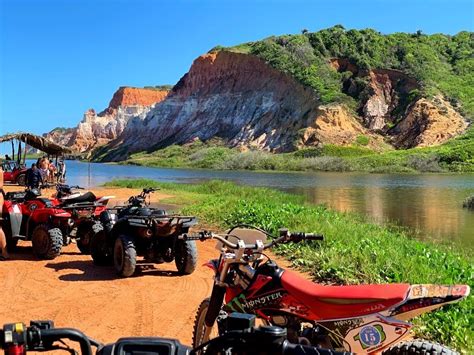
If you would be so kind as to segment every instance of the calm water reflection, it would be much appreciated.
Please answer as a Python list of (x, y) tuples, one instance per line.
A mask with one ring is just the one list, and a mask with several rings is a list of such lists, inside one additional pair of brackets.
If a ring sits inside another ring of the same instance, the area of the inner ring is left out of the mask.
[(260, 173), (244, 171), (223, 171), (179, 169), (150, 168), (104, 164), (89, 164), (73, 161), (67, 162), (69, 183), (85, 186), (96, 186), (115, 178), (149, 178), (158, 180), (188, 183), (212, 179), (224, 179), (247, 185), (271, 187), (305, 195), (310, 202), (323, 203), (338, 210), (362, 213), (377, 222), (391, 221), (420, 230), (420, 237), (452, 241), (473, 249), (474, 241), (474, 213), (462, 208), (462, 201), (468, 196), (474, 193), (474, 174), (452, 175), (437, 175), (433, 174), (421, 175), (314, 173)]

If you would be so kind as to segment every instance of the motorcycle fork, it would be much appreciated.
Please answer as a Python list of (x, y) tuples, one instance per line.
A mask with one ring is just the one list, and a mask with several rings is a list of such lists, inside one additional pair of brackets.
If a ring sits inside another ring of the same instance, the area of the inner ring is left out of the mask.
[[(205, 334), (204, 332), (205, 339), (209, 337), (213, 326), (218, 316), (219, 316), (224, 299), (227, 288), (226, 280), (229, 268), (232, 261), (230, 260), (226, 260), (223, 266), (221, 271), (216, 271), (216, 275), (210, 299), (209, 307), (205, 317)], [(222, 259), (220, 257), (219, 262), (219, 266)]]

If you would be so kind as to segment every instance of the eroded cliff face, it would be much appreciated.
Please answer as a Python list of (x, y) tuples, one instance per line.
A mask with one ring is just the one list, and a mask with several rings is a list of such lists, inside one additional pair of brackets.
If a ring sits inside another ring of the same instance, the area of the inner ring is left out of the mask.
[(160, 90), (125, 87), (120, 87), (114, 94), (107, 108), (103, 111), (97, 114), (94, 109), (90, 109), (85, 112), (82, 120), (77, 127), (70, 129), (66, 132), (62, 133), (56, 130), (49, 132), (46, 136), (54, 141), (70, 147), (78, 153), (83, 153), (88, 152), (97, 147), (105, 144), (117, 138), (123, 131), (130, 119), (135, 117), (142, 118), (148, 113), (155, 103), (162, 101), (168, 95), (168, 91)]
[(345, 107), (340, 105), (332, 105), (328, 106), (320, 106), (313, 121), (303, 132), (298, 148), (302, 148), (317, 145), (321, 143), (339, 145), (350, 145), (354, 143), (359, 136), (366, 136), (369, 140), (368, 146), (374, 149), (380, 148), (384, 143), (383, 137), (375, 133), (363, 126), (361, 122)]
[(304, 86), (288, 75), (277, 70), (255, 56), (227, 51), (219, 51), (206, 54), (196, 59), (187, 74), (183, 76), (170, 92), (143, 91), (147, 89), (121, 88), (116, 92), (107, 109), (97, 115), (92, 109), (85, 113), (84, 118), (70, 138), (69, 144), (81, 152), (89, 152), (94, 148), (107, 144), (100, 152), (101, 160), (121, 160), (138, 151), (152, 151), (173, 144), (183, 144), (198, 139), (204, 141), (214, 137), (220, 138), (229, 146), (244, 149), (256, 149), (278, 152), (292, 151), (299, 148), (324, 144), (353, 145), (359, 136), (367, 137), (371, 148), (377, 149), (383, 147), (406, 148), (439, 144), (463, 132), (467, 126), (466, 121), (442, 98), (420, 99), (418, 82), (399, 71), (383, 69), (362, 70), (345, 59), (333, 59), (330, 64), (339, 72), (349, 72), (343, 84), (343, 91), (357, 100), (359, 106), (354, 112), (343, 105), (321, 105), (312, 89)]
[[(361, 134), (369, 138), (369, 146), (376, 149), (391, 143), (396, 147), (410, 147), (439, 144), (464, 131), (467, 125), (460, 115), (444, 99), (441, 104), (425, 99), (410, 104), (415, 89), (419, 89), (418, 83), (400, 71), (384, 69), (365, 71), (343, 59), (335, 59), (331, 63), (336, 70), (351, 72), (344, 86), (345, 92), (356, 98), (360, 104), (357, 112), (352, 112), (342, 105), (321, 106), (312, 90), (298, 83), (291, 77), (273, 68), (258, 58), (250, 55), (224, 51), (206, 54), (196, 59), (188, 72), (175, 86), (166, 99), (156, 105), (148, 114), (130, 119), (120, 137), (109, 143), (105, 160), (125, 160), (131, 153), (144, 150), (151, 151), (173, 144), (181, 144), (199, 139), (204, 141), (213, 137), (220, 137), (230, 146), (245, 149), (251, 148), (277, 152), (283, 152), (305, 147), (323, 144), (352, 145)], [(448, 130), (444, 134), (439, 131), (444, 127)], [(448, 129), (449, 121), (453, 125)]]
[(423, 147), (440, 144), (463, 133), (467, 129), (468, 124), (458, 112), (453, 109), (449, 103), (441, 97), (438, 96), (431, 100), (422, 98), (418, 100), (408, 108), (404, 119), (393, 129), (392, 133), (394, 137), (394, 145), (399, 148)]
[(75, 128), (56, 128), (54, 129), (48, 133), (43, 135), (45, 137), (50, 140), (63, 146), (67, 146), (72, 136), (75, 132)]
[[(204, 55), (195, 60), (190, 70), (173, 89), (167, 99), (156, 105), (144, 119), (137, 118), (130, 120), (120, 139), (112, 143), (111, 148), (117, 148), (107, 157), (114, 160), (126, 158), (126, 154), (134, 151), (155, 149), (172, 144), (182, 144), (197, 138), (204, 140), (214, 137), (221, 137), (231, 146), (247, 146), (276, 152), (287, 151), (294, 148), (299, 130), (308, 126), (308, 122), (315, 117), (318, 107), (318, 102), (310, 89), (304, 87), (285, 74), (273, 69), (257, 58), (249, 55), (226, 52), (218, 52)], [(127, 147), (125, 152), (122, 145)]]

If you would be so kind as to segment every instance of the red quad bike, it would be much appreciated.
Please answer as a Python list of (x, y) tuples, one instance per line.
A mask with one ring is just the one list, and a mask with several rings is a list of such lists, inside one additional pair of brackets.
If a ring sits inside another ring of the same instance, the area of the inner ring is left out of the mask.
[(1, 164), (3, 171), (3, 178), (4, 182), (7, 182), (13, 184), (17, 184), (21, 186), (26, 186), (26, 173), (27, 169), (23, 166), (14, 161), (5, 161)]
[(57, 192), (55, 197), (58, 206), (71, 213), (71, 217), (74, 223), (71, 227), (69, 236), (74, 238), (78, 247), (82, 254), (90, 254), (90, 249), (89, 245), (91, 236), (94, 235), (101, 226), (99, 218), (100, 214), (107, 210), (107, 205), (110, 199), (114, 198), (114, 196), (109, 196), (97, 197), (91, 192), (82, 193), (77, 190), (83, 190), (83, 188), (78, 186), (71, 186), (64, 184), (56, 184), (56, 188)]
[[(103, 201), (97, 202), (79, 202), (71, 199), (66, 202), (59, 199), (49, 199), (42, 197), (39, 189), (32, 189), (21, 192), (9, 192), (4, 195), (3, 215), (7, 246), (10, 251), (14, 249), (20, 239), (31, 240), (34, 254), (42, 259), (53, 259), (60, 254), (63, 245), (68, 245), (71, 241), (71, 232), (76, 229), (76, 237), (86, 235), (87, 228), (93, 229), (94, 223), (94, 211), (98, 215), (106, 207)], [(82, 249), (87, 250), (88, 245)]]
[(281, 268), (263, 254), (264, 250), (283, 243), (311, 240), (322, 240), (324, 236), (305, 233), (292, 233), (281, 229), (279, 237), (266, 244), (268, 233), (257, 228), (241, 225), (233, 228), (225, 235), (204, 232), (180, 236), (185, 240), (198, 240), (215, 239), (219, 241), (217, 247), (221, 252), (219, 259), (210, 261), (207, 265), (216, 273), (211, 297), (204, 300), (198, 308), (194, 327), (193, 346), (197, 347), (205, 343), (218, 334), (226, 333), (226, 319), (231, 312), (254, 314), (265, 324), (287, 328), (289, 342), (309, 344), (327, 349), (342, 350), (358, 353), (409, 354), (456, 354), (452, 350), (440, 345), (418, 340), (401, 342), (408, 336), (411, 325), (408, 320), (421, 314), (467, 297), (470, 291), (467, 285), (446, 286), (423, 284), (418, 285), (396, 284), (333, 286), (322, 285), (309, 281), (295, 273)]

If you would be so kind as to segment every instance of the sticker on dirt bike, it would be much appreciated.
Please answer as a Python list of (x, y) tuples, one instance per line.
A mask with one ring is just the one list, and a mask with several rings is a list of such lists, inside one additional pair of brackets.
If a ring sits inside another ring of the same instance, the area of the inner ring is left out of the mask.
[(268, 295), (260, 296), (255, 298), (247, 299), (243, 293), (233, 299), (223, 307), (225, 311), (242, 312), (250, 312), (259, 308), (277, 303), (278, 300), (282, 298), (282, 293), (279, 291)]
[(464, 285), (453, 285), (445, 286), (447, 285), (424, 284), (417, 285), (412, 285), (409, 294), (408, 299), (412, 299), (433, 297), (437, 297), (444, 298), (452, 296), (454, 297), (458, 296), (459, 297), (466, 296), (469, 292), (468, 286)]
[(347, 350), (355, 353), (379, 350), (386, 348), (389, 345), (401, 340), (408, 332), (411, 324), (391, 318), (378, 315), (363, 318), (364, 323), (359, 326), (352, 329), (347, 332), (344, 343)]
[(386, 339), (386, 335), (381, 325), (377, 325), (373, 326), (370, 325), (363, 327), (361, 331), (355, 337), (354, 335), (354, 340), (359, 341), (363, 349), (366, 349), (370, 347), (378, 345)]

